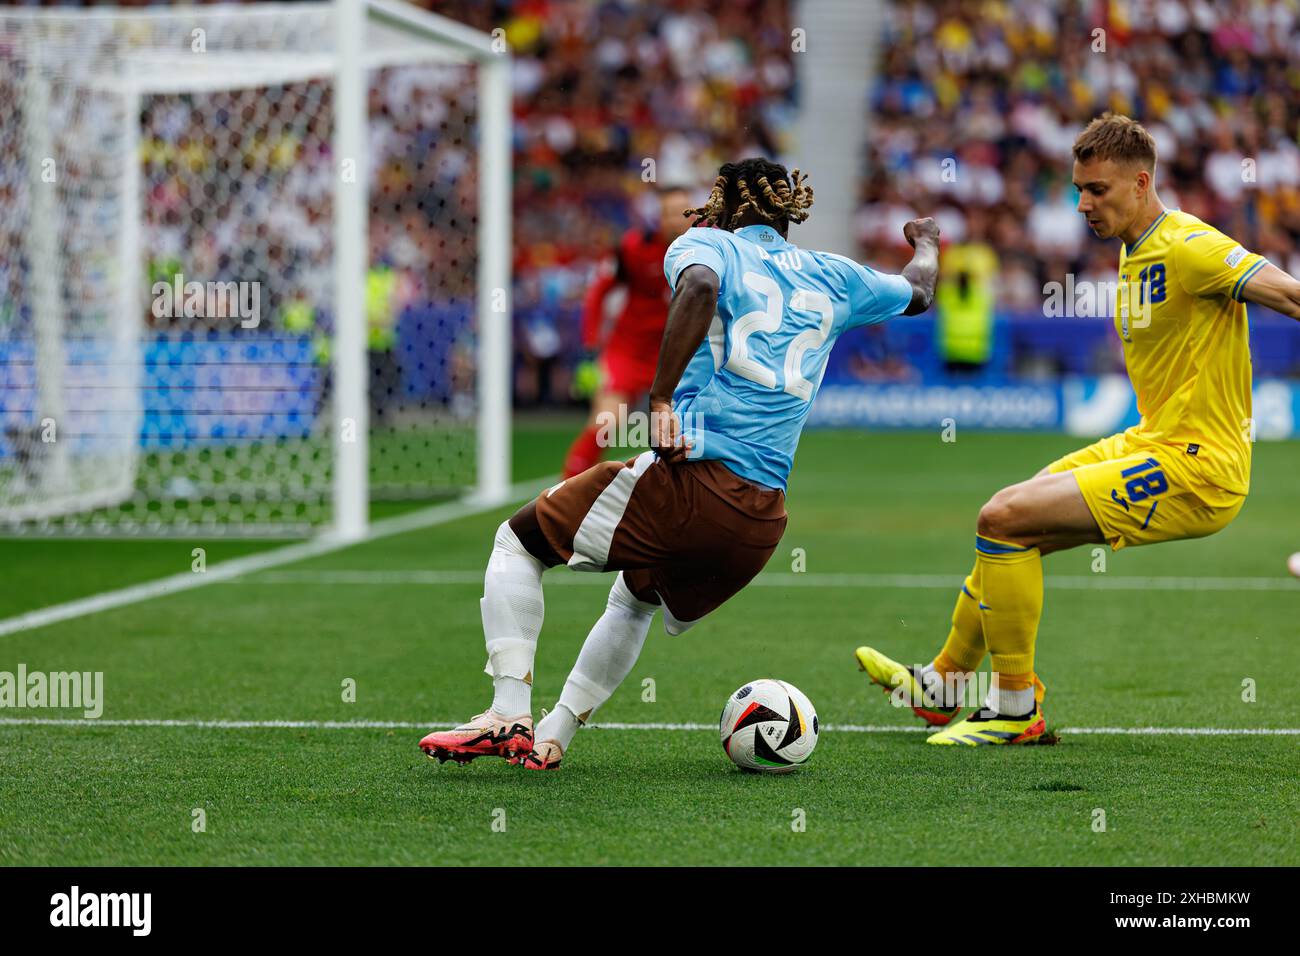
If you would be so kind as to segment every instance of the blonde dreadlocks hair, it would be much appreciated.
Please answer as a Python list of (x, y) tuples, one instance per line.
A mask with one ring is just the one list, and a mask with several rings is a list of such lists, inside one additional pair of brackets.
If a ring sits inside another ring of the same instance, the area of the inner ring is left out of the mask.
[(803, 223), (809, 216), (809, 210), (813, 203), (813, 190), (798, 168), (789, 173), (783, 165), (760, 158), (749, 158), (736, 163), (727, 163), (721, 167), (708, 198), (703, 206), (685, 210), (683, 216), (694, 219), (692, 226), (707, 224), (726, 229), (737, 228), (745, 213), (752, 209), (762, 218), (775, 225), (785, 222)]

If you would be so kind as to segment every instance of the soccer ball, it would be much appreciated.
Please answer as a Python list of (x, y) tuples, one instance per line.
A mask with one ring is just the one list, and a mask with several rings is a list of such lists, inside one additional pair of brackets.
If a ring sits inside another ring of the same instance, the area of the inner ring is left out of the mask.
[(730, 759), (743, 770), (773, 773), (787, 773), (808, 760), (817, 742), (819, 730), (818, 718), (809, 699), (790, 683), (772, 679), (759, 679), (745, 684), (728, 698), (720, 719), (720, 734), (723, 747)]

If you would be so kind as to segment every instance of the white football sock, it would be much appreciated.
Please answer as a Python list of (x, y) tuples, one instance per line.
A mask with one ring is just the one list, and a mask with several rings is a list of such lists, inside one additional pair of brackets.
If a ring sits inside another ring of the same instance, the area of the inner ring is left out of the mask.
[(638, 600), (629, 590), (620, 571), (611, 590), (605, 612), (592, 628), (566, 681), (557, 707), (543, 719), (533, 735), (538, 742), (551, 738), (567, 749), (580, 723), (587, 721), (593, 712), (611, 696), (634, 666), (647, 635), (657, 605)]
[(534, 735), (535, 745), (544, 740), (555, 740), (560, 746), (562, 751), (567, 752), (573, 737), (582, 723), (562, 702), (545, 715), (537, 726)]
[(506, 521), (498, 527), (485, 575), (484, 592), (480, 605), (488, 657), (487, 672), (493, 676), (495, 696), (491, 709), (502, 716), (511, 717), (531, 712), (531, 693), (532, 671), (538, 637), (544, 617), (544, 604), (541, 580), (545, 565), (526, 550)]
[(1028, 715), (1036, 709), (1034, 687), (1030, 687), (1022, 690), (1010, 690), (998, 687), (996, 682), (991, 686), (985, 701), (985, 708), (1003, 716), (1018, 717)]
[(973, 687), (976, 675), (972, 673), (966, 675), (958, 674), (944, 675), (939, 673), (932, 662), (917, 671), (916, 676), (927, 696), (932, 697), (935, 705), (946, 708), (963, 706), (968, 686)]
[(490, 708), (494, 713), (506, 717), (514, 717), (531, 713), (531, 685), (527, 681), (510, 677), (494, 677), (494, 697)]

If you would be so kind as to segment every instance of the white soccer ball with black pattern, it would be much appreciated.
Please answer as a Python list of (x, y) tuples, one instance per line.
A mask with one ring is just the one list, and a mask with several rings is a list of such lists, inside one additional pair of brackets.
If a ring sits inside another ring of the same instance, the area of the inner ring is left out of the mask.
[(815, 748), (819, 732), (818, 718), (811, 702), (800, 690), (787, 682), (771, 679), (759, 679), (745, 684), (729, 697), (721, 715), (720, 736), (725, 752), (736, 765), (745, 770), (770, 773), (787, 773), (806, 762)]

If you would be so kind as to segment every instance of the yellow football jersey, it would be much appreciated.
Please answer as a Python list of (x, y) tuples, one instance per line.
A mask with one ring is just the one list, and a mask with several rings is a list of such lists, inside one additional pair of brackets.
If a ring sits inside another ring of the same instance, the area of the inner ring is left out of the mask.
[(1208, 224), (1182, 211), (1170, 210), (1160, 215), (1134, 244), (1121, 250), (1115, 318), (1142, 421), (1125, 433), (1133, 444), (1152, 444), (1195, 460), (1195, 469), (1210, 485), (1206, 499), (1215, 498), (1214, 487), (1236, 494), (1248, 493), (1251, 455), (1251, 367), (1246, 306), (1241, 296), (1245, 283), (1267, 262)]

